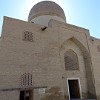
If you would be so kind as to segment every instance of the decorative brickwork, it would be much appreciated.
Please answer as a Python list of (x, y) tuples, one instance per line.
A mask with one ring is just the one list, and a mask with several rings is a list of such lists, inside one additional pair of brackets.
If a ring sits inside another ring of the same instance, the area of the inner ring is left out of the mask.
[(23, 34), (23, 40), (27, 41), (31, 41), (32, 43), (33, 39), (33, 33), (28, 31), (25, 31)]
[(32, 75), (30, 73), (26, 73), (22, 75), (21, 76), (21, 83), (20, 81), (21, 85), (22, 86), (31, 86), (32, 84)]
[(76, 54), (76, 53), (71, 50), (70, 50), (66, 52), (65, 55), (64, 60), (65, 58), (65, 70), (79, 70), (78, 59), (77, 55)]

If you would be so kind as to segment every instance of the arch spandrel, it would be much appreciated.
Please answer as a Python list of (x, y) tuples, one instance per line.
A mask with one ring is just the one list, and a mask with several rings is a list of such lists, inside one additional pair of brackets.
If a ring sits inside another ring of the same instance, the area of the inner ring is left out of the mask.
[(69, 40), (76, 44), (81, 50), (85, 52), (86, 50), (88, 53), (88, 49), (87, 46), (86, 46), (80, 41), (76, 38), (74, 37), (70, 37), (72, 38), (69, 38), (62, 43), (61, 44), (60, 48), (61, 50), (65, 47), (63, 46), (66, 45)]

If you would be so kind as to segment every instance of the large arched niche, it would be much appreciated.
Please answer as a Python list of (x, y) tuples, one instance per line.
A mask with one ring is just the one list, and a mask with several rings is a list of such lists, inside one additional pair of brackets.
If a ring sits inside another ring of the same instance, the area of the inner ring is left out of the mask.
[(69, 42), (69, 40), (75, 43), (79, 48), (82, 54), (84, 61), (86, 73), (87, 84), (87, 88), (88, 92), (87, 90), (88, 96), (88, 98), (92, 99), (90, 98), (95, 99), (96, 99), (96, 93), (94, 81), (94, 77), (92, 68), (92, 64), (91, 57), (89, 52), (81, 42), (74, 37), (71, 38), (67, 40), (67, 41), (63, 42), (60, 49), (63, 49), (63, 45), (67, 45), (66, 44), (68, 40)]

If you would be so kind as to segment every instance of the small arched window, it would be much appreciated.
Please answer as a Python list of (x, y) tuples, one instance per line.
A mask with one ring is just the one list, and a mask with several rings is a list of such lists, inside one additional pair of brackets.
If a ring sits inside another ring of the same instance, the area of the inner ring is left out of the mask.
[(65, 65), (65, 70), (79, 70), (78, 58), (76, 53), (72, 50), (68, 50), (64, 55)]
[(32, 84), (32, 74), (28, 73), (23, 73), (25, 74), (21, 75), (21, 81), (20, 82), (21, 86), (31, 86)]

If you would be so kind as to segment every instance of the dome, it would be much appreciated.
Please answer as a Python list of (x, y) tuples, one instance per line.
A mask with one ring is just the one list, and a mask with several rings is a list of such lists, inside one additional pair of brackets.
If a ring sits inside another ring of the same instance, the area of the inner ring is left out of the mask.
[[(31, 21), (35, 18), (41, 16), (47, 15), (59, 17), (62, 21), (63, 19), (63, 22), (66, 22), (66, 18), (63, 10), (59, 5), (54, 2), (50, 1), (43, 1), (41, 2), (40, 2), (33, 6), (31, 10), (30, 11), (28, 18), (28, 21)], [(57, 19), (57, 18), (56, 17), (56, 19)]]

